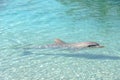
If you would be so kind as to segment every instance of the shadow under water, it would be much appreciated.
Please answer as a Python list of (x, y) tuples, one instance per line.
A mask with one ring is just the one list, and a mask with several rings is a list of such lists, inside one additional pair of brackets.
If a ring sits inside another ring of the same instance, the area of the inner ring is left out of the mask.
[[(80, 58), (89, 59), (93, 60), (91, 59), (102, 60), (120, 60), (120, 57), (118, 56), (113, 56), (101, 54), (97, 54), (83, 53), (76, 53), (70, 54), (72, 53), (68, 54), (69, 53), (63, 53), (59, 54), (61, 53), (57, 54), (38, 54), (37, 52), (37, 55), (52, 56), (59, 57), (64, 56), (62, 57), (67, 57)], [(26, 52), (23, 52), (22, 56), (27, 56), (29, 55), (36, 54), (29, 51), (24, 51)]]
[(91, 54), (85, 53), (83, 54), (80, 53), (76, 54), (44, 54), (47, 55), (58, 56), (71, 57), (80, 58), (91, 59), (104, 60), (120, 60), (120, 57), (116, 56), (112, 56), (100, 54)]

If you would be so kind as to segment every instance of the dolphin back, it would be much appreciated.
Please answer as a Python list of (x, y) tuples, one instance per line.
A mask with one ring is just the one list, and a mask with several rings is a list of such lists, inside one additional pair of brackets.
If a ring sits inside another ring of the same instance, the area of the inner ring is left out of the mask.
[(57, 44), (62, 45), (67, 43), (59, 39), (55, 39), (54, 41), (56, 45)]

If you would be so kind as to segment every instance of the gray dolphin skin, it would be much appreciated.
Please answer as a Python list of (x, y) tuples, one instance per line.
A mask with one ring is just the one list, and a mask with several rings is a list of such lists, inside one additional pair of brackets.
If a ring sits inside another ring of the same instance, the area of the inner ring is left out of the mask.
[(54, 44), (50, 44), (42, 46), (36, 47), (37, 48), (43, 48), (41, 49), (48, 48), (73, 48), (78, 49), (91, 47), (92, 49), (92, 47), (101, 48), (105, 46), (100, 46), (98, 43), (94, 42), (86, 42), (72, 43), (67, 43), (59, 39), (55, 39), (55, 43)]

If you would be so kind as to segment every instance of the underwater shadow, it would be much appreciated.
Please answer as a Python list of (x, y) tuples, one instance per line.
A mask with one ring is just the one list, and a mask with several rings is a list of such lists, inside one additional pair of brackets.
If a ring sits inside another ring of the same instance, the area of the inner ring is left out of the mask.
[(83, 53), (72, 53), (74, 54), (69, 53), (71, 54), (65, 53), (54, 54), (48, 53), (50, 54), (43, 53), (45, 54), (37, 53), (33, 53), (29, 51), (24, 51), (22, 55), (20, 56), (27, 56), (35, 54), (35, 55), (39, 56), (40, 55), (44, 55), (44, 57), (47, 56), (62, 57), (60, 56), (67, 57), (80, 58), (89, 59), (94, 60), (92, 59), (99, 60), (120, 60), (120, 57), (118, 56), (114, 56), (101, 54), (97, 54)]
[(28, 51), (23, 51), (24, 52), (20, 55), (22, 56), (28, 56), (34, 54), (32, 52)]
[(83, 54), (79, 53), (77, 54), (44, 54), (42, 55), (53, 56), (57, 56), (70, 57), (81, 58), (90, 59), (103, 60), (120, 60), (120, 57), (116, 56), (112, 56), (100, 54), (93, 54), (83, 53), (85, 54), (81, 53)]

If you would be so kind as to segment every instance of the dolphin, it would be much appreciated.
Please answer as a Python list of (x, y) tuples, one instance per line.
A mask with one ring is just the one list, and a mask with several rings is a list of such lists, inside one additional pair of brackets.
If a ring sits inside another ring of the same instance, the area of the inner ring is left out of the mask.
[[(94, 48), (92, 47), (101, 48), (105, 46), (102, 46), (95, 42), (85, 42), (71, 43), (67, 43), (63, 41), (62, 40), (57, 38), (58, 39), (55, 39), (53, 44), (51, 44), (40, 46), (35, 47), (33, 48), (40, 49), (53, 48), (71, 48), (75, 49), (88, 48)], [(30, 48), (29, 47), (29, 49), (30, 49)]]
[[(34, 49), (50, 49), (48, 48), (53, 49), (59, 49), (57, 48), (66, 49), (72, 49), (76, 50), (77, 49), (90, 48), (102, 48), (105, 46), (102, 46), (95, 42), (89, 42), (91, 41), (85, 42), (71, 43), (67, 43), (58, 38), (56, 39), (55, 39), (53, 44), (42, 45), (38, 46), (33, 46), (35, 45), (30, 44), (23, 46), (19, 47), (21, 46), (14, 46), (12, 49), (21, 49), (25, 50)], [(2, 48), (4, 49), (0, 49), (0, 51), (3, 50), (7, 49), (11, 49), (12, 48)]]

